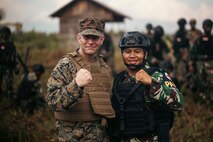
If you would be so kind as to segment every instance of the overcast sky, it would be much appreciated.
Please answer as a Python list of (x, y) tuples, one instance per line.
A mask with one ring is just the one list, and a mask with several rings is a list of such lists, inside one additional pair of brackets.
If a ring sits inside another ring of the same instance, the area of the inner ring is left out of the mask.
[[(135, 30), (144, 31), (145, 25), (149, 22), (153, 24), (153, 26), (162, 25), (166, 33), (174, 33), (177, 28), (176, 22), (179, 18), (184, 17), (187, 21), (192, 18), (197, 18), (197, 27), (201, 29), (202, 21), (207, 18), (213, 18), (213, 0), (96, 0), (101, 3), (102, 3), (111, 8), (128, 16), (132, 18), (132, 20), (126, 19), (124, 23), (120, 24), (116, 23), (106, 25), (107, 30), (117, 30), (119, 29), (128, 31)], [(28, 31), (33, 29), (37, 31), (45, 32), (50, 33), (59, 31), (59, 22), (58, 18), (52, 18), (48, 16), (51, 14), (71, 1), (72, 0), (1, 0), (0, 6), (5, 12), (5, 18), (2, 22), (19, 22), (23, 23), (23, 30)]]

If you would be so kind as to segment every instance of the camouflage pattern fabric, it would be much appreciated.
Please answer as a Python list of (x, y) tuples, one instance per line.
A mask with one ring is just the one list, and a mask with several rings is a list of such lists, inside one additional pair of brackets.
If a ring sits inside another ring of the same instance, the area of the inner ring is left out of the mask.
[(150, 87), (150, 93), (149, 91), (150, 96), (157, 100), (158, 100), (167, 104), (171, 109), (176, 110), (181, 110), (183, 106), (183, 97), (181, 93), (171, 79), (168, 74), (168, 73), (163, 70), (159, 71), (155, 71), (152, 75), (151, 78), (152, 76), (153, 81)]
[(105, 23), (102, 21), (96, 18), (87, 18), (85, 19), (84, 19), (79, 22), (79, 26), (81, 34), (84, 35), (93, 35), (100, 36), (102, 35), (104, 31)]
[[(195, 68), (196, 72), (195, 76), (194, 83), (198, 92), (199, 96), (203, 99), (206, 104), (213, 103), (213, 80), (213, 47), (213, 35), (206, 35), (204, 32), (204, 35), (199, 38), (195, 43), (192, 50), (191, 55), (192, 60), (195, 62), (196, 66)], [(193, 75), (194, 74), (190, 75), (193, 76)]]
[[(74, 63), (71, 62), (69, 58), (65, 57), (63, 57), (58, 63), (52, 72), (47, 84), (47, 90), (46, 101), (53, 111), (62, 112), (69, 112), (77, 103), (82, 97), (83, 93), (83, 89), (77, 86), (76, 81), (75, 83), (74, 76), (75, 78), (77, 72), (77, 68), (75, 67)], [(56, 124), (58, 141), (61, 142), (103, 142), (107, 141), (107, 138), (105, 133), (104, 126), (101, 125), (100, 121), (84, 122), (72, 122), (66, 121), (56, 120)]]
[(213, 61), (203, 62), (205, 61), (198, 61), (197, 64), (197, 73), (196, 86), (198, 88), (199, 96), (203, 99), (206, 104), (212, 103), (213, 105), (213, 67), (212, 69), (213, 65)]
[(189, 39), (190, 47), (190, 51), (193, 46), (195, 42), (202, 34), (203, 33), (199, 30), (197, 29), (192, 30), (192, 29), (188, 31), (187, 36)]
[[(153, 81), (152, 80), (152, 84), (150, 86), (150, 91), (149, 93), (151, 98), (155, 98), (154, 99), (167, 104), (171, 109), (176, 110), (181, 110), (183, 106), (184, 101), (182, 93), (180, 92), (174, 83), (171, 79), (169, 75), (165, 70), (161, 69), (159, 71), (155, 71), (151, 76)], [(128, 74), (127, 72), (125, 75), (125, 80), (130, 81), (135, 80), (135, 78), (131, 78)]]
[(64, 58), (62, 59), (61, 59), (52, 72), (47, 84), (47, 93), (46, 100), (49, 106), (55, 111), (66, 111), (77, 103), (77, 101), (81, 98), (83, 94), (83, 90), (77, 86), (77, 85), (73, 79), (76, 74), (76, 68), (73, 63), (72, 64), (68, 58)]
[(105, 129), (105, 127), (101, 125), (99, 121), (87, 122), (65, 122), (57, 120), (56, 123), (57, 133), (58, 137), (57, 141), (62, 142), (107, 142), (107, 136), (104, 129)]
[(179, 82), (182, 83), (186, 81), (187, 81), (186, 76), (186, 75), (188, 71), (188, 64), (189, 62), (188, 61), (180, 60), (180, 61), (176, 63), (175, 69), (176, 73), (176, 76)]

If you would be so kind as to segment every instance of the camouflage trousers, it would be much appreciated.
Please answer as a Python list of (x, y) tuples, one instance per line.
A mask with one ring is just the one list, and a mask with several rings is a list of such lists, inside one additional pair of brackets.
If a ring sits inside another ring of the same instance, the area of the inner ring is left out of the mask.
[(213, 62), (212, 60), (210, 61), (198, 61), (197, 64), (198, 79), (197, 83), (197, 87), (199, 90), (200, 91), (199, 96), (201, 96), (203, 100), (206, 100), (204, 101), (208, 104), (211, 103), (212, 105), (213, 101)]
[(57, 142), (108, 142), (108, 139), (106, 134), (105, 127), (101, 125), (100, 121), (84, 122), (66, 122), (57, 120), (56, 122), (57, 134)]

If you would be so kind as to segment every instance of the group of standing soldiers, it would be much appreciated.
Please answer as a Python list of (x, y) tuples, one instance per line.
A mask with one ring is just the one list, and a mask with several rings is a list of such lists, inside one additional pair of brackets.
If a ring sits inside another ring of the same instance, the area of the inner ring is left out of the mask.
[(196, 19), (190, 19), (189, 23), (190, 29), (186, 29), (187, 22), (185, 18), (180, 18), (177, 22), (179, 28), (175, 33), (170, 42), (171, 44), (169, 49), (167, 42), (163, 39), (164, 33), (163, 26), (157, 26), (153, 28), (151, 23), (146, 25), (147, 31), (147, 36), (152, 40), (153, 44), (151, 48), (151, 52), (152, 60), (150, 60), (150, 63), (156, 66), (159, 66), (167, 69), (171, 77), (176, 76), (173, 79), (180, 88), (180, 84), (186, 84), (186, 86), (194, 92), (198, 92), (199, 96), (206, 100), (205, 102), (209, 103), (209, 102), (213, 101), (213, 94), (211, 94), (212, 90), (213, 78), (212, 79), (213, 71), (212, 67), (213, 63), (213, 35), (211, 34), (212, 28), (213, 23), (211, 19), (205, 19), (202, 24), (203, 31), (196, 28)]
[[(40, 78), (41, 76), (44, 72), (44, 66), (40, 64), (34, 64), (29, 70), (27, 66), (23, 61), (19, 55), (14, 44), (13, 40), (13, 36), (11, 31), (8, 27), (4, 26), (3, 26), (1, 27), (0, 28), (0, 100), (1, 100), (6, 97), (8, 97), (13, 100), (15, 105), (18, 105), (18, 108), (21, 108), (22, 111), (32, 114), (37, 106), (40, 105), (40, 106), (44, 104), (44, 102), (42, 98), (42, 90)], [(14, 73), (19, 74), (19, 70), (18, 66), (20, 62), (24, 69), (23, 76), (17, 88), (17, 92), (14, 88)]]
[[(145, 35), (151, 39), (152, 45), (150, 49), (149, 63), (157, 67), (165, 68), (179, 89), (183, 86), (180, 85), (184, 84), (191, 90), (197, 92), (203, 99), (208, 100), (213, 100), (212, 95), (209, 93), (212, 88), (213, 80), (212, 76), (213, 72), (212, 66), (213, 52), (213, 35), (211, 34), (212, 28), (212, 19), (205, 19), (202, 24), (203, 31), (199, 30), (196, 26), (197, 22), (194, 18), (190, 19), (188, 23), (190, 28), (186, 29), (187, 21), (184, 17), (177, 20), (178, 29), (171, 38), (167, 37), (167, 41), (166, 38), (164, 30), (162, 26), (158, 25), (154, 27), (150, 22), (146, 26), (147, 31), (146, 31)], [(106, 39), (100, 49), (100, 53), (105, 56), (105, 61), (109, 64), (112, 69), (112, 72), (115, 77), (116, 73), (114, 66), (114, 58), (113, 60), (115, 50), (114, 49), (111, 38), (109, 34), (107, 34)]]

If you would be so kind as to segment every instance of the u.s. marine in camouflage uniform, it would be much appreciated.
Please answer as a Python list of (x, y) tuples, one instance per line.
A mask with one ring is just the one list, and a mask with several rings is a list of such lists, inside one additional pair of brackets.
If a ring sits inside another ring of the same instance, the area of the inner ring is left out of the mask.
[(110, 118), (114, 117), (114, 111), (112, 108), (110, 100), (111, 85), (110, 84), (111, 82), (108, 67), (104, 62), (101, 56), (97, 55), (99, 47), (103, 43), (104, 39), (103, 30), (104, 32), (104, 23), (100, 20), (93, 18), (87, 18), (80, 21), (79, 25), (80, 31), (77, 37), (80, 47), (76, 52), (69, 53), (62, 58), (58, 63), (51, 74), (47, 84), (48, 89), (47, 92), (46, 100), (49, 106), (53, 109), (55, 116), (56, 120), (57, 136), (57, 140), (61, 142), (99, 142), (108, 141), (104, 125), (106, 118)]

